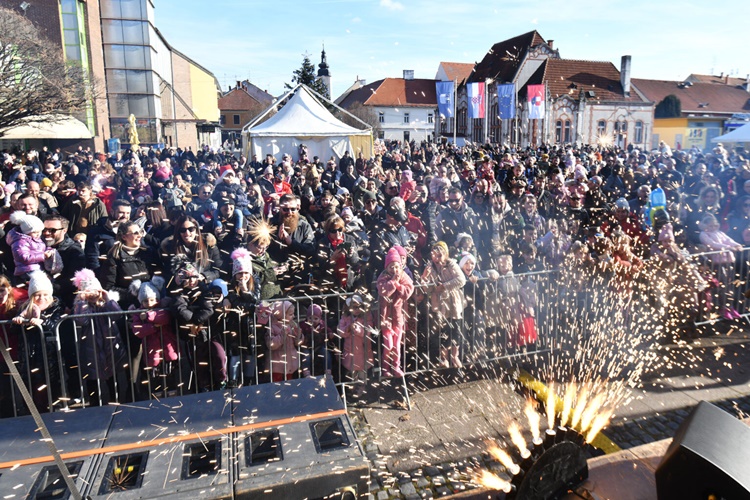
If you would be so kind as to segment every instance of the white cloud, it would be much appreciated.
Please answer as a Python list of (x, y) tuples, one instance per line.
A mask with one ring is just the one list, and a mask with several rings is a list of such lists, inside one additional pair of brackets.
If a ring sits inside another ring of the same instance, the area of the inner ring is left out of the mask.
[(359, 17), (355, 17), (350, 21), (353, 23), (359, 23), (363, 20)]
[(390, 10), (397, 11), (405, 10), (404, 9), (404, 5), (401, 3), (397, 1), (391, 0), (380, 0), (380, 6)]
[(531, 20), (531, 22), (532, 24), (537, 25), (538, 23), (538, 18), (535, 18)]

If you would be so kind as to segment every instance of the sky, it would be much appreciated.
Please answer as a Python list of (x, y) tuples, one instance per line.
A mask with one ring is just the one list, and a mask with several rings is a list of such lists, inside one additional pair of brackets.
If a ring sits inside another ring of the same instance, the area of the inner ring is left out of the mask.
[(316, 68), (324, 45), (332, 81), (332, 97), (337, 98), (358, 78), (370, 83), (388, 77), (402, 77), (404, 69), (414, 70), (416, 78), (434, 79), (441, 61), (472, 63), (481, 61), (493, 44), (536, 29), (547, 40), (552, 39), (562, 58), (612, 62), (619, 69), (621, 55), (632, 55), (632, 78), (682, 80), (690, 74), (729, 74), (744, 78), (750, 71), (750, 57), (742, 25), (750, 16), (750, 0), (722, 0), (691, 2), (648, 0), (536, 0), (465, 0), (461, 1), (427, 0), (301, 0), (297, 1), (219, 0), (156, 0), (155, 5), (155, 24), (172, 46), (215, 74), (224, 91), (244, 78), (273, 95), (280, 96), (307, 54)]

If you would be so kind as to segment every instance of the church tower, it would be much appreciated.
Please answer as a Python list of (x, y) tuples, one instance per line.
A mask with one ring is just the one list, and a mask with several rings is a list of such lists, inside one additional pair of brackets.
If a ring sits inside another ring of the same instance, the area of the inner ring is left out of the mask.
[(332, 100), (331, 87), (331, 79), (329, 71), (329, 67), (327, 63), (326, 57), (326, 53), (324, 47), (321, 54), (321, 63), (318, 65), (319, 69), (317, 75), (318, 80), (322, 81), (326, 87), (328, 92), (328, 98)]

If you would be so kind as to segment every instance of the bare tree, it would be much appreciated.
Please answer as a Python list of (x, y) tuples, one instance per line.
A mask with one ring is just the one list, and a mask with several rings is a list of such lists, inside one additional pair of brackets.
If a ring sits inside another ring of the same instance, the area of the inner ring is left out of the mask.
[[(372, 108), (364, 105), (360, 102), (355, 102), (346, 108), (347, 111), (372, 127), (373, 135), (377, 138), (377, 132), (381, 129), (378, 116)], [(361, 129), (363, 125), (344, 113), (336, 111), (335, 116), (348, 125), (360, 129)]]
[(39, 122), (54, 121), (54, 115), (72, 113), (84, 109), (95, 97), (94, 82), (79, 64), (65, 61), (61, 47), (55, 45), (42, 36), (38, 29), (26, 18), (7, 8), (0, 8), (0, 138), (5, 130), (24, 123), (32, 119)]

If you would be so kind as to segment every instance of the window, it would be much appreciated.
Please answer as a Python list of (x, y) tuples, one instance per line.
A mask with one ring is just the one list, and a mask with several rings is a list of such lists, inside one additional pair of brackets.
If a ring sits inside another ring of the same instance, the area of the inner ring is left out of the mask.
[(404, 142), (406, 142), (410, 141), (410, 132), (408, 131), (404, 131), (403, 134), (403, 138)]
[(434, 122), (434, 117), (433, 113), (429, 113), (428, 116), (428, 124), (433, 124)]
[(555, 130), (555, 141), (559, 144), (562, 140), (562, 123), (561, 119), (556, 121)]
[(606, 134), (607, 130), (607, 124), (605, 120), (599, 120), (597, 126), (597, 132), (598, 136), (602, 136)]
[(378, 117), (379, 123), (385, 123), (385, 121), (384, 112), (379, 112)]
[(220, 123), (221, 125), (225, 125), (226, 123), (226, 116), (223, 114), (221, 114), (220, 117)]
[(635, 123), (634, 134), (634, 142), (638, 144), (643, 143), (643, 122), (641, 121), (636, 121)]
[(564, 124), (563, 137), (563, 139), (565, 143), (570, 143), (571, 141), (572, 129), (570, 120), (566, 120)]
[(240, 123), (240, 115), (236, 114), (234, 115), (233, 116), (233, 124), (235, 125), (239, 125)]
[(377, 131), (378, 139), (384, 139), (385, 137), (384, 131), (382, 130)]
[(410, 123), (410, 118), (409, 113), (404, 113), (404, 123), (406, 124)]

